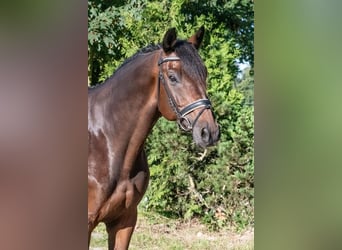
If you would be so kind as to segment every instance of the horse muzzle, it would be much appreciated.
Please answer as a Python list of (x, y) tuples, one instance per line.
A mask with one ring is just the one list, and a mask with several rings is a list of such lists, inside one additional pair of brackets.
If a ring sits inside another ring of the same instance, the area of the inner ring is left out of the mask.
[(216, 122), (209, 124), (209, 123), (205, 121), (203, 122), (198, 122), (194, 128), (193, 129), (193, 139), (196, 144), (201, 147), (204, 148), (215, 145), (218, 141), (220, 137), (220, 130), (218, 125)]

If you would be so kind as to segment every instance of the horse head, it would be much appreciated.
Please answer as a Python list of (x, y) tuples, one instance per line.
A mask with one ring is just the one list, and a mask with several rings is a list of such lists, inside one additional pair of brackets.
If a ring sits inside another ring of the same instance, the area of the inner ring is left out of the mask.
[(207, 70), (202, 60), (199, 55), (198, 50), (202, 42), (204, 34), (204, 27), (202, 27), (192, 36), (186, 40), (178, 40), (175, 28), (169, 29), (164, 36), (162, 44), (162, 48), (158, 62), (159, 68), (159, 93), (158, 108), (161, 114), (168, 120), (176, 120), (182, 130), (192, 132), (194, 142), (203, 148), (215, 144), (219, 138), (219, 128), (215, 120), (211, 107), (211, 103), (208, 98), (206, 90), (207, 86), (206, 80), (207, 76)]

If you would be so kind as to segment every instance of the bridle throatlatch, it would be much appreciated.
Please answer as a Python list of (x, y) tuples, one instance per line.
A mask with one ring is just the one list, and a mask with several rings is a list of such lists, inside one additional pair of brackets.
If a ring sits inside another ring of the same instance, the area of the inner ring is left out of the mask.
[[(202, 114), (206, 109), (211, 109), (211, 102), (207, 99), (200, 99), (193, 102), (187, 105), (181, 109), (179, 109), (175, 100), (163, 75), (161, 65), (166, 62), (173, 61), (180, 61), (180, 57), (174, 57), (170, 57), (160, 58), (158, 62), (159, 70), (158, 93), (159, 96), (160, 86), (160, 82), (162, 82), (168, 97), (169, 103), (175, 113), (177, 117), (177, 121), (181, 129), (187, 132), (193, 129), (197, 121)], [(198, 108), (202, 108), (192, 123), (186, 116)]]

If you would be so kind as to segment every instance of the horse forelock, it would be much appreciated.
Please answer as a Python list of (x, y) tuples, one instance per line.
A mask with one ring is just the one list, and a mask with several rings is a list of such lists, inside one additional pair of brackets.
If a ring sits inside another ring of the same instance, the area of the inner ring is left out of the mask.
[(175, 45), (174, 48), (177, 55), (181, 60), (184, 70), (193, 80), (198, 81), (204, 82), (206, 81), (207, 71), (205, 66), (203, 62), (198, 53), (197, 49), (190, 43), (184, 40), (178, 40)]

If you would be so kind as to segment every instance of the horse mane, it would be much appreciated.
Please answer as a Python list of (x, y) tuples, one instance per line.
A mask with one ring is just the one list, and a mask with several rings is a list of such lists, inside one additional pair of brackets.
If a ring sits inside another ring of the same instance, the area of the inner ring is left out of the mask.
[(152, 52), (161, 48), (161, 45), (159, 44), (151, 44), (141, 49), (133, 55), (125, 60), (116, 70), (113, 75), (117, 72), (123, 67), (132, 61), (139, 56), (144, 54)]
[[(205, 81), (206, 79), (207, 71), (202, 60), (198, 54), (198, 51), (188, 41), (184, 40), (177, 40), (174, 46), (174, 50), (180, 58), (184, 68), (188, 73), (194, 80)], [(138, 56), (158, 50), (162, 48), (161, 44), (151, 44), (139, 50), (133, 55), (125, 60), (114, 72), (111, 76), (101, 83), (88, 87), (88, 89), (94, 89), (102, 85), (113, 77), (114, 77), (116, 73), (126, 65), (135, 60)]]
[(110, 76), (104, 81), (95, 85), (89, 86), (88, 89), (94, 89), (100, 86), (101, 86), (113, 77), (117, 71), (118, 72), (121, 69), (126, 65), (133, 61), (139, 56), (144, 54), (152, 52), (161, 48), (161, 45), (159, 44), (151, 44), (147, 46), (138, 50), (137, 52), (130, 57), (125, 60), (114, 72), (111, 76)]

